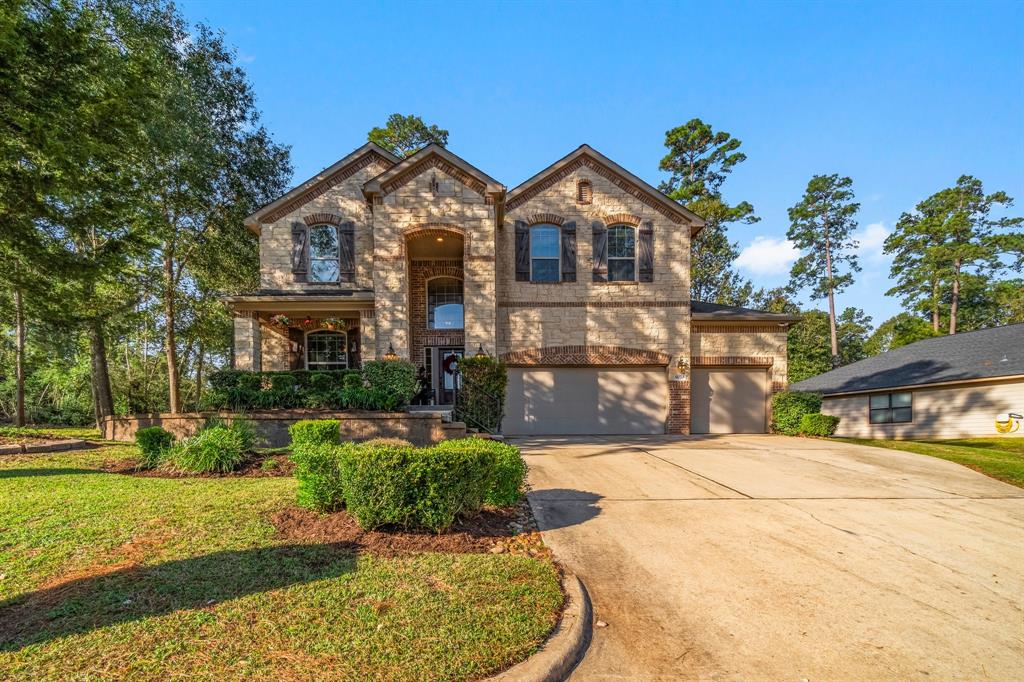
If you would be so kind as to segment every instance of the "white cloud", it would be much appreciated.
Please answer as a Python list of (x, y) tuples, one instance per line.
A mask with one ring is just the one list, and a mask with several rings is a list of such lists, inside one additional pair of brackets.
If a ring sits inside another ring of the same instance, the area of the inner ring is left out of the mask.
[(883, 249), (885, 239), (891, 234), (891, 230), (885, 227), (883, 222), (869, 224), (861, 230), (854, 234), (854, 238), (859, 242), (858, 253), (864, 260), (877, 263), (882, 261), (886, 258)]
[(788, 272), (793, 262), (799, 257), (799, 253), (794, 244), (786, 239), (758, 236), (752, 242), (742, 250), (736, 261), (736, 265), (758, 275), (775, 275), (784, 274)]

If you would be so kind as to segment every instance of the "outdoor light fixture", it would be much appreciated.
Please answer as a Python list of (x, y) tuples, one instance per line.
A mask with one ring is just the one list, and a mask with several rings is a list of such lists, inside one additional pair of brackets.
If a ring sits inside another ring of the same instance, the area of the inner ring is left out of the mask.
[(689, 360), (680, 356), (676, 363), (676, 374), (673, 376), (673, 380), (678, 381), (682, 381), (686, 380), (690, 366)]
[(398, 356), (393, 347), (393, 344), (389, 342), (389, 346), (388, 351), (384, 354), (383, 359), (386, 361), (394, 361), (398, 360)]
[(487, 357), (488, 355), (484, 349), (483, 350), (482, 343), (479, 346), (478, 350), (475, 355), (475, 357)]
[(439, 236), (436, 239), (437, 242), (443, 242), (443, 237)]

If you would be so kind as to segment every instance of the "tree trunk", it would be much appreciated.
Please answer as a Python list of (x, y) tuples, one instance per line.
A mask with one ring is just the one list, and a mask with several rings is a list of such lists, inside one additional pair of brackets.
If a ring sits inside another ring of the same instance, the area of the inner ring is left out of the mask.
[(960, 287), (960, 272), (962, 265), (962, 261), (959, 257), (955, 259), (954, 266), (952, 293), (950, 313), (950, 319), (949, 334), (953, 336), (956, 332)]
[(25, 347), (26, 343), (25, 322), (22, 294), (20, 288), (15, 287), (14, 292), (16, 335), (15, 343), (16, 365), (16, 391), (15, 426), (22, 427), (26, 425), (25, 406)]
[(92, 378), (97, 419), (99, 423), (106, 417), (114, 415), (113, 403), (102, 320), (95, 319), (90, 322), (89, 332), (90, 336), (90, 347)]
[(833, 369), (839, 367), (839, 358), (836, 317), (834, 300), (833, 281), (830, 241), (828, 234), (827, 222), (826, 224), (825, 231), (825, 248), (826, 270), (828, 285), (828, 296), (829, 316), (831, 347), (831, 365)]
[(179, 386), (179, 376), (177, 362), (175, 326), (175, 292), (173, 251), (170, 246), (165, 245), (164, 266), (164, 309), (166, 321), (166, 329), (165, 340), (169, 389), (169, 412), (178, 413), (181, 409)]
[(197, 412), (201, 409), (201, 402), (203, 383), (203, 373), (204, 349), (201, 339), (198, 344), (198, 351), (196, 365), (196, 381), (195, 396), (195, 408)]
[(938, 278), (932, 280), (932, 327), (934, 332), (938, 333), (940, 329), (939, 298), (939, 288), (940, 284)]

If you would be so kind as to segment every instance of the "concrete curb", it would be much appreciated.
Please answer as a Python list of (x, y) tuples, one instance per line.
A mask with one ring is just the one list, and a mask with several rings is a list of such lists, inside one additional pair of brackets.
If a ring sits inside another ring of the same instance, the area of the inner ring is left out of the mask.
[(565, 679), (584, 655), (590, 643), (592, 630), (592, 610), (589, 596), (582, 581), (576, 575), (566, 574), (561, 582), (567, 597), (567, 603), (558, 624), (536, 654), (506, 671), (490, 678), (488, 682), (560, 682)]
[(36, 454), (57, 452), (92, 448), (96, 446), (86, 441), (77, 439), (64, 440), (45, 443), (37, 443), (6, 445), (0, 445), (0, 455), (21, 454)]

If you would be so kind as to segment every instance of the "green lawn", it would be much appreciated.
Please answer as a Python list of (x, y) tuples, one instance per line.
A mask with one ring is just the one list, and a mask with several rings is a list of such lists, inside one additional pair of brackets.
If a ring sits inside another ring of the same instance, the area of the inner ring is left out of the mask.
[(11, 426), (0, 426), (0, 435), (12, 438), (25, 437), (48, 438), (52, 439), (67, 438), (72, 438), (88, 440), (99, 440), (101, 436), (98, 428), (90, 427), (49, 426), (40, 425), (38, 426), (17, 427)]
[(136, 455), (134, 446), (112, 446), (90, 451), (49, 456), (0, 457), (0, 679), (23, 680), (102, 679), (477, 679), (532, 653), (555, 622), (562, 598), (556, 567), (548, 559), (502, 554), (419, 554), (388, 558), (329, 544), (294, 544), (278, 538), (266, 515), (294, 503), (295, 483), (291, 478), (170, 479), (133, 477), (102, 472), (102, 461)]
[(835, 438), (840, 441), (901, 450), (941, 458), (958, 463), (995, 478), (1020, 487), (1024, 487), (1024, 438), (980, 438), (934, 441), (890, 440), (877, 440), (846, 438)]

